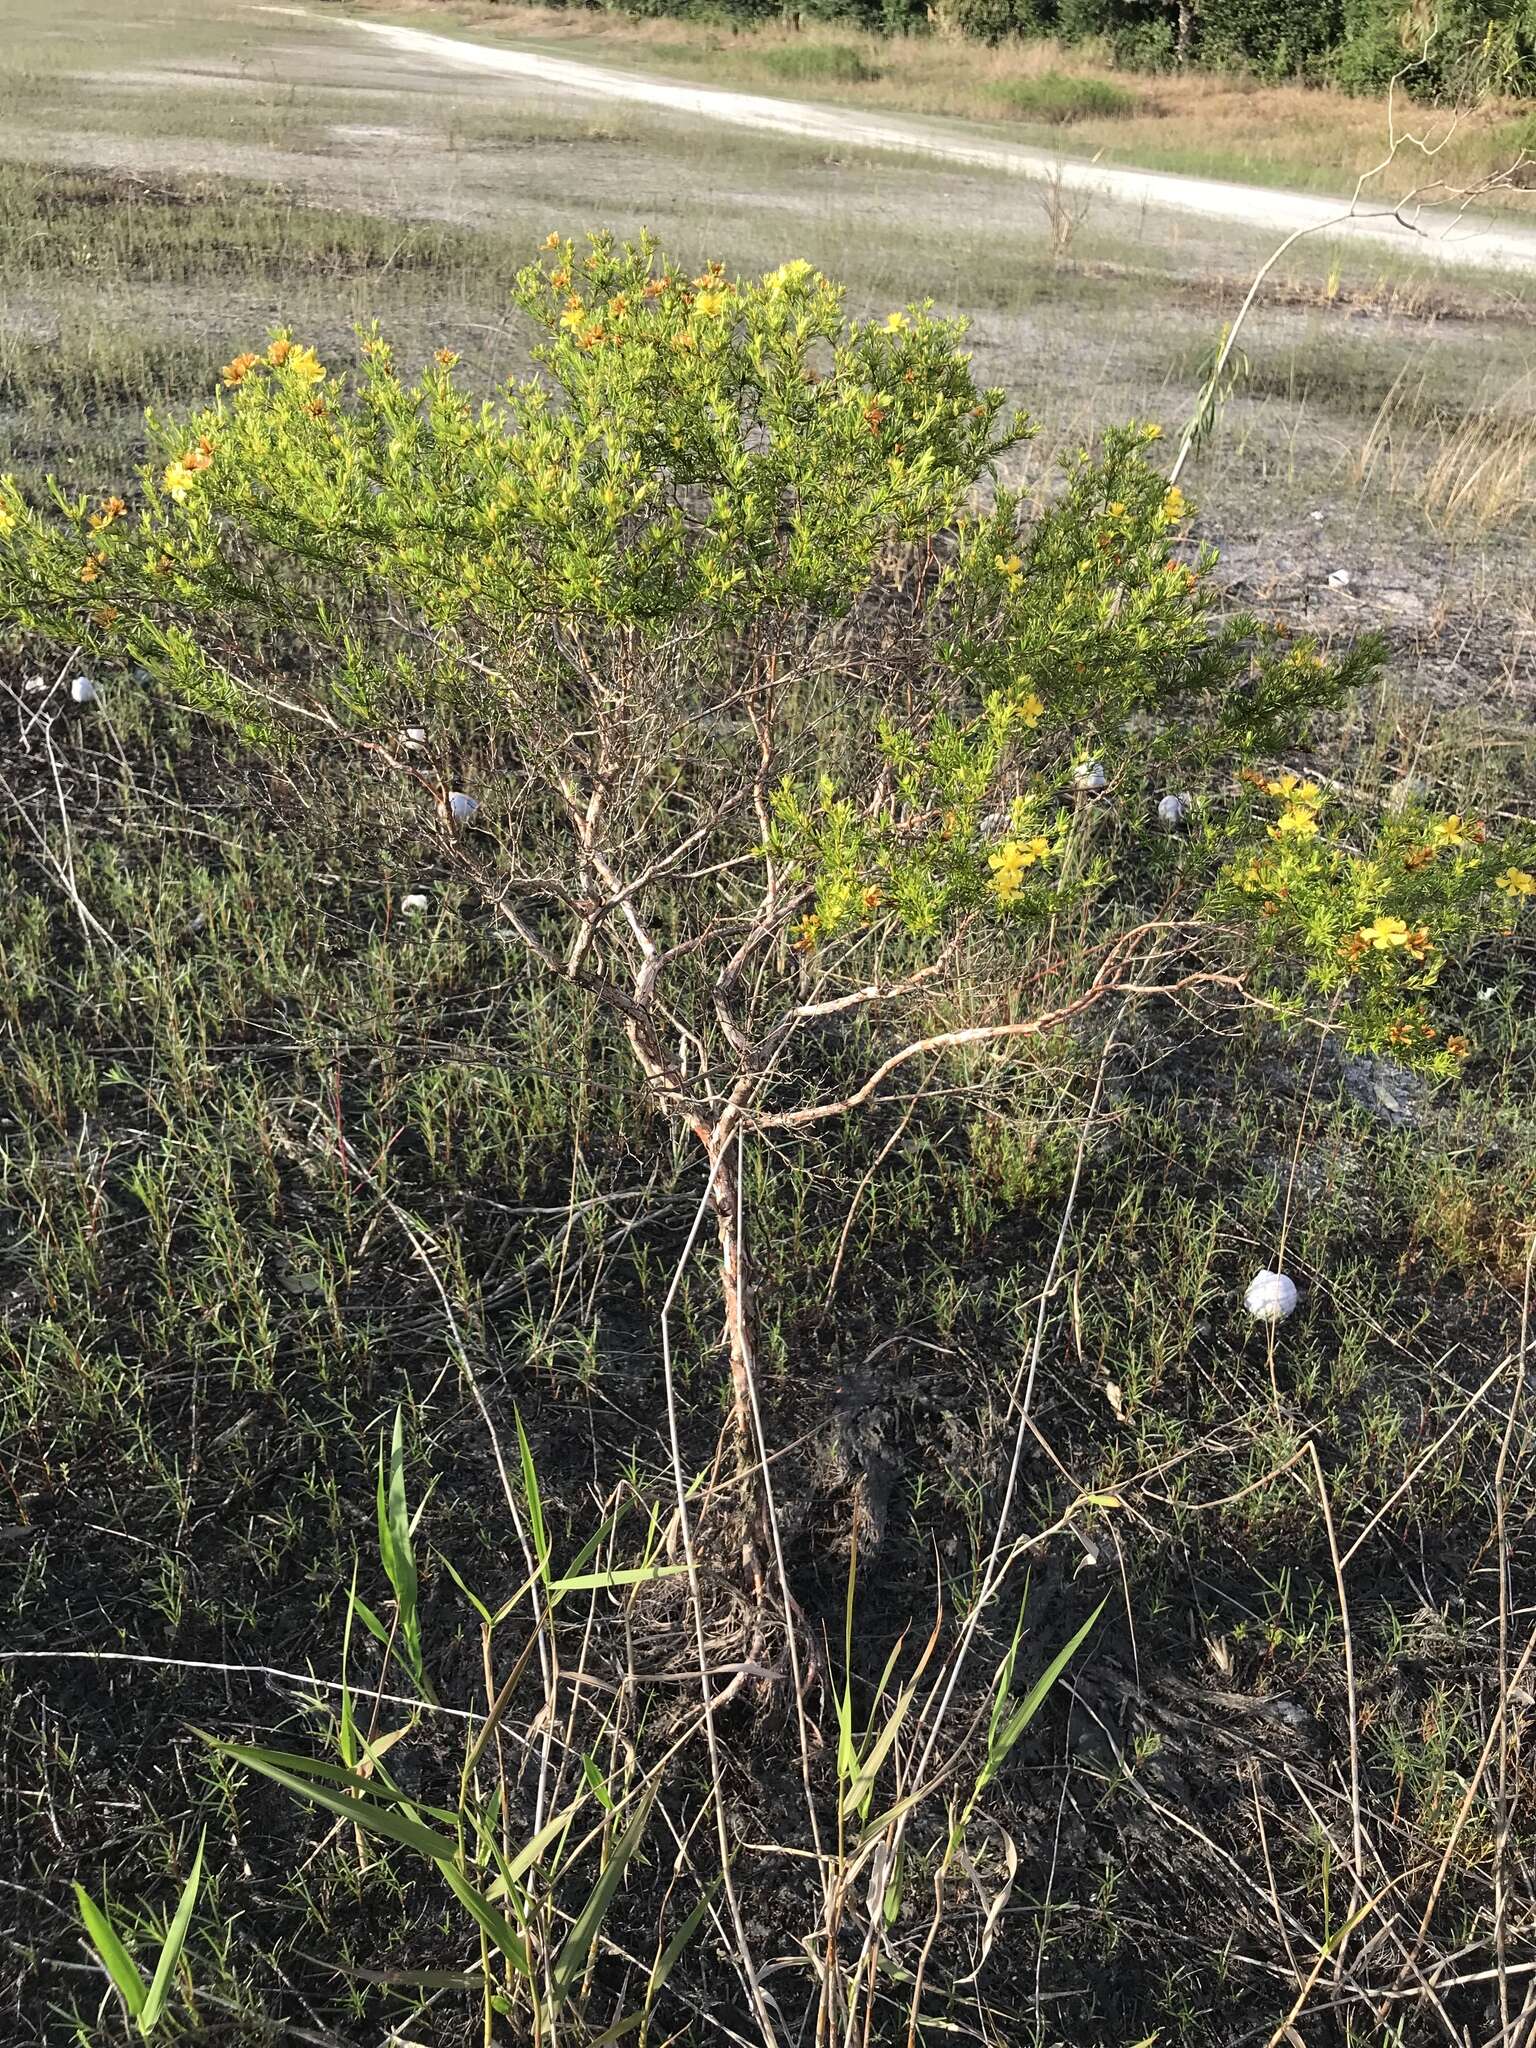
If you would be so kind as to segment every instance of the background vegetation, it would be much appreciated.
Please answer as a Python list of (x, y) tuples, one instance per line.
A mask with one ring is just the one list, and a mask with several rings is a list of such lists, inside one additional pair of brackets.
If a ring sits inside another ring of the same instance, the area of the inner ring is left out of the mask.
[[(1050, 38), (1066, 46), (1093, 45), (1127, 68), (1156, 72), (1192, 64), (1234, 68), (1268, 80), (1303, 78), (1335, 84), (1350, 92), (1377, 93), (1400, 74), (1411, 97), (1460, 99), (1491, 86), (1519, 95), (1536, 81), (1536, 19), (1527, 0), (1454, 0), (1433, 10), (1404, 8), (1392, 0), (931, 0), (810, 0), (791, 11), (796, 23), (839, 23), (894, 36), (945, 32), (992, 44), (1011, 38)], [(783, 21), (786, 11), (772, 0), (630, 0), (607, 10), (641, 19), (661, 15), (749, 24)]]

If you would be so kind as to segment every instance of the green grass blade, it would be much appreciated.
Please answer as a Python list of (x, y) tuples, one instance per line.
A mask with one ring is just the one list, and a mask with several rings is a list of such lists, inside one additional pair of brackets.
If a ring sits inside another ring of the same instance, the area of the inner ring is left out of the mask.
[(697, 1930), (707, 1910), (711, 1897), (722, 1881), (717, 1874), (657, 1958), (653, 1965), (647, 1987), (646, 2006), (648, 2010)]
[(446, 1882), (467, 1911), (496, 1947), (527, 1981), (533, 1982), (533, 1972), (526, 1945), (507, 1921), (486, 1900), (451, 1862), (436, 1858)]
[(513, 1409), (518, 1442), (523, 1483), (533, 1545), (539, 1568), (547, 1583), (549, 1576), (550, 1545), (542, 1504), (542, 1499), (529, 1440), (519, 1410)]
[(655, 1792), (646, 1795), (625, 1833), (618, 1840), (552, 1966), (550, 1979), (552, 2003), (557, 2008), (563, 2004), (581, 1978), (589, 1954), (625, 1867), (644, 1836)]
[[(524, 1876), (542, 1857), (551, 1844), (569, 1828), (575, 1815), (586, 1800), (586, 1794), (581, 1794), (540, 1828), (509, 1861), (503, 1861), (498, 1849), (496, 1853), (501, 1874), (489, 1890), (492, 1899), (507, 1895), (517, 1887)], [(487, 1834), (487, 1839), (492, 1849), (496, 1850), (494, 1836)]]
[(138, 2017), (140, 2030), (146, 2037), (153, 2031), (164, 2013), (195, 1907), (200, 1885), (206, 1834), (205, 1828), (200, 1837), (191, 1870), (184, 1886), (159, 1959), (142, 2011)]
[(141, 1974), (112, 1925), (106, 1904), (99, 1906), (77, 1882), (75, 1888), (80, 1917), (87, 1935), (109, 1977), (132, 2017), (137, 2019), (144, 2010), (146, 1990)]
[(1010, 1714), (997, 1734), (983, 1773), (984, 1779), (990, 1779), (1027, 1728), (1059, 1678), (1097, 1622), (1106, 1603), (1101, 1601), (1088, 1618), (1044, 1669), (1016, 1709)]
[(563, 1576), (549, 1581), (549, 1589), (552, 1594), (589, 1590), (607, 1590), (620, 1587), (646, 1584), (663, 1579), (686, 1574), (688, 1566), (680, 1564), (616, 1568), (611, 1570)]
[[(270, 1761), (266, 1753), (236, 1745), (217, 1743), (220, 1752), (273, 1780), (302, 1800), (318, 1806), (370, 1832), (400, 1843), (434, 1862), (451, 1862), (457, 1854), (457, 1843), (391, 1805), (380, 1803), (370, 1782), (333, 1766), (313, 1766), (310, 1759), (289, 1756), (280, 1764)], [(358, 1796), (349, 1796), (343, 1786), (351, 1788)]]

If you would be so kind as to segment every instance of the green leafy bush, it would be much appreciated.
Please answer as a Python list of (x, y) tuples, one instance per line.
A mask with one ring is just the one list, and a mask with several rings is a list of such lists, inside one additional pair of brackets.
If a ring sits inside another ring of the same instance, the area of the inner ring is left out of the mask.
[(870, 83), (881, 75), (878, 68), (872, 64), (851, 44), (791, 43), (765, 49), (758, 53), (758, 62), (775, 77), (797, 85)]
[[(1496, 855), (1472, 826), (1287, 784), (1272, 764), (1377, 664), (1369, 641), (1334, 660), (1252, 618), (1217, 615), (1206, 555), (1187, 546), (1188, 506), (1149, 463), (1146, 431), (1124, 430), (1072, 463), (1067, 488), (1040, 521), (1002, 488), (980, 512), (971, 496), (1026, 428), (972, 382), (960, 325), (913, 306), (880, 322), (848, 321), (837, 288), (803, 262), (752, 280), (682, 273), (653, 249), (595, 237), (584, 255), (561, 241), (519, 277), (519, 302), (544, 333), (539, 375), (490, 405), (462, 391), (447, 353), (407, 381), (381, 337), (367, 336), (353, 386), (286, 334), (226, 367), (223, 393), (190, 421), (153, 423), (163, 456), (126, 498), (27, 507), (13, 485), (0, 500), (0, 618), (161, 676), (183, 697), (277, 747), (324, 738), (399, 785), (542, 967), (610, 1003), (665, 1106), (713, 1148), (722, 1098), (761, 1116), (776, 1083), (754, 1048), (798, 1036), (812, 1000), (878, 984), (882, 965), (999, 920), (1027, 950), (1029, 930), (1073, 914), (1090, 958), (1110, 957), (1174, 889), (1211, 984), (1296, 1011), (1321, 998), (1357, 1045), (1389, 1046), (1448, 1071), (1458, 1034), (1436, 1009), (1443, 967), (1523, 897), (1524, 851)], [(863, 706), (853, 758), (817, 758), (827, 689)], [(724, 1098), (700, 1094), (666, 1048), (681, 1021), (713, 1075), (736, 1074)], [(1195, 830), (1158, 833), (1158, 798), (1190, 789)], [(899, 589), (899, 655), (886, 644), (880, 591)], [(665, 894), (666, 944), (641, 913)], [(743, 952), (760, 967), (750, 998), (740, 988)]]
[(1239, 65), (1267, 78), (1287, 78), (1305, 70), (1338, 43), (1342, 22), (1340, 0), (1204, 0), (1199, 13), (1201, 55), (1211, 63)]
[(1030, 78), (1003, 82), (994, 87), (995, 96), (1014, 116), (1054, 124), (1066, 124), (1083, 119), (1127, 116), (1137, 111), (1139, 101), (1134, 93), (1109, 81), (1049, 71)]

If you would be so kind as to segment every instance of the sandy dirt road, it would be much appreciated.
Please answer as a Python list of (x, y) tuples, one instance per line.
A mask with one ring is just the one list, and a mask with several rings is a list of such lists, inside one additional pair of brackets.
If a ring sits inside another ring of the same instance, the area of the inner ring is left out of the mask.
[(1392, 247), (1402, 256), (1443, 266), (1536, 270), (1536, 230), (1462, 216), (1448, 207), (1426, 207), (1404, 216), (1362, 200), (1352, 212), (1341, 201), (1319, 196), (1063, 158), (913, 115), (872, 118), (804, 102), (678, 83), (640, 73), (388, 24), (353, 20), (344, 29), (374, 38), (409, 60), (544, 83), (558, 92), (635, 103), (691, 118), (831, 145), (913, 154), (1036, 180), (1059, 174), (1064, 185), (1151, 213), (1172, 211), (1256, 229), (1280, 239), (1301, 232), (1356, 242), (1364, 239)]

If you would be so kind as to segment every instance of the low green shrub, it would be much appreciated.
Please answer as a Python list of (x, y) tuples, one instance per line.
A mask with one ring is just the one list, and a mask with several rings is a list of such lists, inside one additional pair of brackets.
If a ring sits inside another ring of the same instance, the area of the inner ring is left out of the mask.
[(796, 84), (864, 84), (878, 79), (882, 73), (853, 46), (839, 43), (808, 43), (788, 44), (763, 50), (758, 55), (759, 63), (776, 78)]
[(997, 99), (1015, 117), (1060, 125), (1091, 118), (1117, 118), (1136, 113), (1139, 103), (1136, 94), (1109, 81), (1050, 71), (1031, 78), (1002, 82), (993, 89)]

